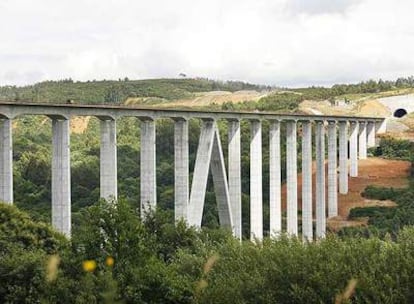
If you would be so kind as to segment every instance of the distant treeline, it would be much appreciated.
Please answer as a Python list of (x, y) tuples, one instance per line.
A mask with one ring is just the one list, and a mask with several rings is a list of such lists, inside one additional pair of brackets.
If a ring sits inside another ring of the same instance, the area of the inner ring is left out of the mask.
[(329, 88), (327, 87), (318, 87), (314, 86), (306, 88), (293, 89), (293, 91), (298, 92), (303, 94), (303, 98), (309, 100), (324, 100), (347, 94), (379, 93), (380, 92), (389, 91), (394, 89), (413, 88), (414, 86), (414, 76), (410, 76), (406, 78), (402, 77), (394, 81), (384, 80), (380, 79), (377, 81), (375, 80), (363, 81), (356, 84), (336, 84)]

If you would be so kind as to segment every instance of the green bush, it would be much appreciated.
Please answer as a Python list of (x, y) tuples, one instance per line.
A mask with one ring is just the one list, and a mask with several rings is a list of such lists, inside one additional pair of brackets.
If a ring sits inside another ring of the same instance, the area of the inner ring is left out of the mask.
[(383, 187), (381, 187), (370, 185), (366, 187), (362, 193), (362, 196), (366, 198), (373, 199), (382, 200), (386, 200), (393, 199), (406, 190), (402, 189), (398, 189)]
[(382, 138), (378, 147), (374, 148), (373, 155), (393, 159), (398, 159), (411, 161), (414, 156), (414, 143), (407, 140), (403, 140), (390, 137)]

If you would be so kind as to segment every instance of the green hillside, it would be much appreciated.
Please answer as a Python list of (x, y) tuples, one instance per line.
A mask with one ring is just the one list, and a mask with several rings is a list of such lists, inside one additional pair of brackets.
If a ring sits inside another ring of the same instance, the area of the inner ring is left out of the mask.
[(156, 97), (170, 100), (191, 97), (193, 93), (220, 90), (226, 91), (251, 90), (259, 90), (270, 89), (270, 87), (252, 84), (239, 81), (228, 81), (224, 82), (200, 78), (201, 79), (162, 79), (132, 80), (126, 79), (116, 81), (108, 80), (99, 81), (75, 82), (70, 79), (58, 81), (47, 81), (23, 87), (9, 86), (0, 87), (0, 101), (24, 101), (43, 102), (62, 103), (69, 99), (79, 103), (95, 104), (110, 103), (122, 103), (129, 97)]

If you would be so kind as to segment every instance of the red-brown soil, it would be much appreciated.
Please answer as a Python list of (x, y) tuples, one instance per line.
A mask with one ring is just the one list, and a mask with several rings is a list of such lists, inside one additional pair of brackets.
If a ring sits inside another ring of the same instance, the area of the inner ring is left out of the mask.
[[(350, 209), (357, 207), (376, 206), (385, 206), (392, 207), (396, 204), (391, 201), (383, 201), (369, 200), (362, 197), (361, 194), (368, 185), (384, 186), (388, 187), (403, 188), (408, 186), (408, 177), (411, 163), (407, 161), (389, 160), (378, 158), (367, 158), (369, 159), (359, 161), (359, 177), (348, 178), (349, 190), (348, 194), (344, 195), (338, 193), (338, 216), (328, 220), (328, 227), (334, 230), (346, 226), (355, 226), (366, 225), (367, 219), (362, 219), (358, 221), (351, 221), (347, 220)], [(302, 177), (300, 173), (298, 176), (298, 209), (301, 209), (302, 201)], [(286, 211), (286, 183), (282, 187), (282, 209)], [(314, 165), (313, 184), (313, 210), (315, 210), (315, 167)], [(327, 179), (326, 186), (327, 188)], [(327, 205), (327, 197), (326, 202)]]

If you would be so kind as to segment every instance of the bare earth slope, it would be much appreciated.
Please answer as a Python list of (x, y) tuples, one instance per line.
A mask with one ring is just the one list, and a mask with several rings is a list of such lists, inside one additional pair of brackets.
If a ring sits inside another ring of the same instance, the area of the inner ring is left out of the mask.
[[(395, 202), (385, 201), (367, 200), (360, 195), (368, 185), (384, 186), (388, 187), (401, 188), (408, 186), (408, 177), (411, 164), (407, 161), (389, 160), (374, 157), (359, 161), (359, 176), (354, 178), (349, 178), (349, 192), (345, 195), (338, 194), (338, 217), (328, 220), (328, 227), (334, 230), (344, 226), (364, 225), (365, 221), (347, 221), (350, 209), (355, 207), (378, 206), (395, 206)], [(302, 177), (300, 173), (298, 176), (298, 209), (301, 210), (302, 200)], [(282, 187), (282, 208), (286, 211), (286, 183)], [(313, 195), (315, 195), (315, 171), (313, 177)], [(313, 196), (313, 209), (315, 213), (315, 196)]]
[[(266, 96), (266, 93), (260, 93), (262, 92), (243, 90), (245, 91), (228, 92), (230, 91), (214, 91), (208, 92), (194, 93), (194, 97), (190, 98), (176, 100), (168, 102), (161, 102), (158, 100), (153, 101), (160, 107), (204, 107), (208, 106), (212, 104), (220, 105), (226, 102), (238, 103), (246, 101), (258, 101), (262, 97)], [(125, 104), (131, 105), (132, 104), (137, 104), (143, 103), (147, 102), (141, 98), (128, 98)]]

